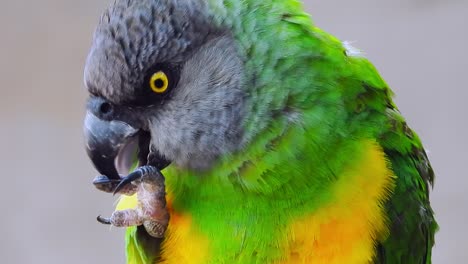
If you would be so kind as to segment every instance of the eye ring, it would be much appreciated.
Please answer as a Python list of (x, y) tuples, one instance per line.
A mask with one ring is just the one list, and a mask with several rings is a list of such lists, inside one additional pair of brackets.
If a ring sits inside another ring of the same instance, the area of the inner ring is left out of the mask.
[(161, 94), (167, 91), (167, 90), (169, 86), (169, 79), (167, 75), (162, 71), (158, 71), (151, 76), (149, 83), (151, 90), (156, 93)]

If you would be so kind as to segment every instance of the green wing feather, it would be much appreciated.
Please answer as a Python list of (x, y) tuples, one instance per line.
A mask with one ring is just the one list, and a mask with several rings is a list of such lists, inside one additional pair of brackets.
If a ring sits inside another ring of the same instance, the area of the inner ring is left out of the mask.
[(422, 264), (431, 263), (431, 254), (434, 243), (434, 235), (438, 227), (433, 215), (429, 200), (429, 189), (434, 180), (434, 173), (421, 142), (415, 132), (411, 130), (391, 100), (391, 93), (384, 82), (369, 82), (365, 80), (372, 76), (379, 78), (378, 73), (366, 59), (360, 58), (351, 58), (352, 63), (357, 70), (357, 79), (361, 80), (360, 88), (362, 92), (355, 96), (349, 109), (356, 114), (365, 106), (364, 115), (368, 118), (372, 115), (381, 115), (385, 117), (385, 121), (376, 132), (375, 136), (383, 148), (386, 155), (391, 163), (392, 169), (397, 177), (396, 186), (391, 199), (385, 204), (390, 225), (390, 235), (385, 241), (381, 241), (377, 247), (376, 263), (415, 263)]
[[(389, 110), (390, 126), (389, 130), (381, 136), (380, 140), (387, 156), (390, 160), (394, 171), (398, 178), (395, 192), (391, 200), (387, 202), (386, 207), (391, 224), (390, 228), (391, 236), (379, 246), (379, 263), (431, 263), (431, 254), (434, 243), (434, 233), (438, 229), (429, 201), (429, 187), (433, 184), (434, 173), (423, 147), (418, 137), (408, 126), (399, 113), (392, 109)], [(406, 244), (401, 241), (408, 241)]]

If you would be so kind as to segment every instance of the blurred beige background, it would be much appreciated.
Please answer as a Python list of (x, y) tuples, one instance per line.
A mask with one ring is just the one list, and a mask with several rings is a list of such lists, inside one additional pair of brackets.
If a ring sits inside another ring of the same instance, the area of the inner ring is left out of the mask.
[[(115, 198), (95, 190), (90, 182), (96, 174), (86, 156), (82, 144), (82, 122), (86, 95), (82, 82), (82, 70), (94, 27), (100, 14), (111, 0), (39, 0), (2, 1), (0, 12), (1, 33), (0, 38), (0, 162), (2, 169), (2, 187), (0, 191), (0, 263), (124, 263), (123, 231), (99, 225), (94, 218), (99, 214), (110, 215)], [(430, 158), (437, 173), (436, 186), (432, 194), (432, 203), (441, 227), (434, 252), (434, 263), (466, 263), (468, 256), (468, 195), (465, 191), (467, 183), (468, 90), (466, 78), (468, 74), (468, 0), (399, 0), (387, 1), (365, 0), (306, 0), (307, 9), (311, 12), (316, 23), (326, 30), (364, 50), (397, 94), (396, 102), (412, 126), (420, 135), (429, 151)]]

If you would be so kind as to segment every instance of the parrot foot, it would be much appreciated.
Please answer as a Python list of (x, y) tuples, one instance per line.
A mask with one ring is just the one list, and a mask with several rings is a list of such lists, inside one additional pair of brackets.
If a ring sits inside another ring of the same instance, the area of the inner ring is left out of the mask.
[(99, 215), (97, 219), (100, 223), (109, 224), (118, 227), (126, 227), (143, 225), (150, 236), (158, 238), (162, 238), (167, 228), (169, 220), (169, 213), (166, 207), (165, 190), (165, 180), (163, 176), (156, 167), (150, 166), (144, 166), (131, 173), (126, 177), (122, 179), (120, 183), (115, 188), (114, 193), (122, 193), (122, 190), (127, 190), (128, 186), (136, 186), (136, 193), (138, 197), (138, 208), (116, 211), (112, 214), (110, 218), (104, 218)]

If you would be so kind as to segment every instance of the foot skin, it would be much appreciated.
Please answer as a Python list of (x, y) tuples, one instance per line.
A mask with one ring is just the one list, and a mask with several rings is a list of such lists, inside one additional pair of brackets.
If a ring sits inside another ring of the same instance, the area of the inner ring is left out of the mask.
[(107, 191), (110, 187), (114, 187), (113, 193), (125, 194), (136, 193), (138, 198), (138, 204), (137, 208), (118, 211), (115, 211), (110, 218), (106, 218), (98, 217), (98, 221), (104, 224), (109, 224), (118, 227), (126, 227), (143, 225), (150, 236), (158, 238), (162, 238), (167, 228), (169, 220), (169, 214), (166, 207), (165, 190), (165, 180), (163, 176), (155, 166), (142, 166), (123, 179), (118, 183), (108, 180), (108, 185), (100, 185), (101, 189), (98, 186), (98, 189)]

